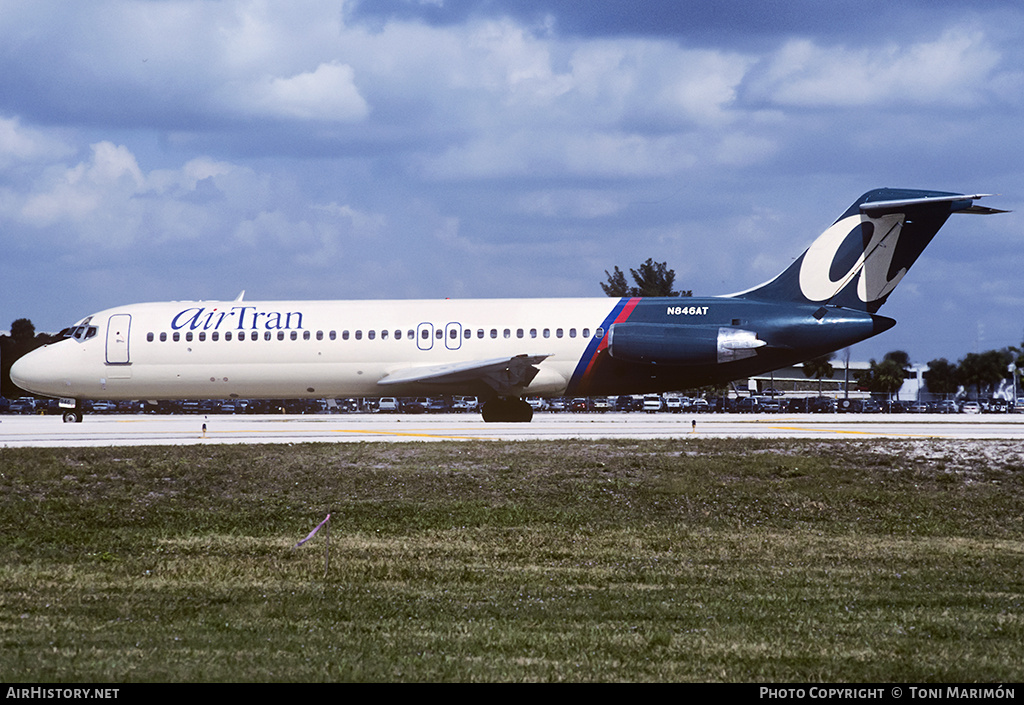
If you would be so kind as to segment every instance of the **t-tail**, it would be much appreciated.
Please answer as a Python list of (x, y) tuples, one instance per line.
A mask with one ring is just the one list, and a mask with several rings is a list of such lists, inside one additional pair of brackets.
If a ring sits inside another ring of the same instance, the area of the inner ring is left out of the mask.
[(952, 213), (989, 214), (1007, 212), (977, 205), (973, 201), (992, 194), (969, 195), (945, 192), (883, 188), (866, 192), (788, 268), (774, 279), (758, 287), (732, 295), (737, 298), (779, 302), (819, 303), (822, 316), (832, 306), (875, 314)]

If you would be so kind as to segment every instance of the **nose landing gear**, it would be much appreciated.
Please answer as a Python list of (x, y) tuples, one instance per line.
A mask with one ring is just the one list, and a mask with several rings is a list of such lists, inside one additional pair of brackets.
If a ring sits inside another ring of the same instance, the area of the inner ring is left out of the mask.
[(82, 409), (81, 402), (76, 400), (73, 408), (65, 408), (62, 417), (64, 423), (78, 423), (82, 422), (84, 414)]

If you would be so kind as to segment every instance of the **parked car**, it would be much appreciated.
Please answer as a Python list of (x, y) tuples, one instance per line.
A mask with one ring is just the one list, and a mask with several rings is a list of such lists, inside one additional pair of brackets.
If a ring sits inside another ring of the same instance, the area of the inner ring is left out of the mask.
[(10, 401), (8, 408), (9, 413), (16, 414), (32, 414), (35, 409), (35, 400), (30, 397), (23, 397)]
[(1010, 402), (1004, 399), (990, 399), (986, 411), (988, 413), (1009, 413), (1011, 410)]
[(737, 400), (733, 410), (737, 413), (754, 413), (760, 411), (760, 407), (759, 400), (755, 397), (745, 397)]
[(705, 398), (691, 400), (684, 410), (693, 413), (707, 413), (711, 411), (711, 405)]
[(548, 408), (548, 404), (547, 400), (541, 397), (529, 397), (525, 400), (535, 412), (542, 411), (546, 411)]
[(560, 398), (555, 398), (549, 399), (549, 411), (565, 411), (567, 407), (568, 403), (564, 398), (558, 397)]
[(457, 396), (453, 398), (452, 411), (465, 412), (474, 412), (478, 410), (479, 406), (479, 401), (477, 397), (473, 396)]
[(383, 397), (379, 399), (377, 406), (377, 411), (383, 413), (397, 413), (401, 410), (399, 400), (394, 397)]
[(643, 399), (643, 410), (648, 413), (660, 412), (664, 406), (660, 395), (653, 394), (655, 395), (645, 395)]
[(979, 403), (975, 401), (969, 401), (965, 402), (961, 408), (961, 413), (970, 414), (977, 414), (981, 413), (981, 407)]
[(629, 412), (637, 410), (635, 402), (632, 396), (628, 395), (621, 395), (615, 399), (614, 410), (621, 412)]
[(430, 413), (446, 413), (451, 410), (447, 401), (441, 397), (436, 398), (430, 398), (427, 403), (426, 410)]
[(426, 412), (429, 401), (426, 397), (419, 397), (415, 398), (402, 400), (401, 409), (403, 413), (424, 413)]

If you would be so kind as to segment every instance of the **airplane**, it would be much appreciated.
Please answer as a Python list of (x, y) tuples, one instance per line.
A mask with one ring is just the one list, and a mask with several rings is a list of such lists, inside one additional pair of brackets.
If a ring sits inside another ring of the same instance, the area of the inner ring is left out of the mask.
[(244, 292), (234, 301), (161, 302), (120, 306), (89, 315), (66, 330), (62, 339), (24, 355), (10, 369), (13, 382), (29, 392), (59, 398), (65, 422), (81, 422), (84, 400), (267, 399), (465, 395), (486, 399), (481, 412), (486, 422), (529, 422), (534, 414), (525, 396), (594, 396), (653, 393), (720, 384), (792, 365), (845, 347), (888, 330), (897, 322), (876, 313), (952, 213), (989, 214), (1006, 212), (973, 203), (988, 195), (882, 188), (863, 194), (784, 271), (768, 282), (742, 292), (714, 297), (637, 297), (611, 298), (346, 301), (244, 301)]

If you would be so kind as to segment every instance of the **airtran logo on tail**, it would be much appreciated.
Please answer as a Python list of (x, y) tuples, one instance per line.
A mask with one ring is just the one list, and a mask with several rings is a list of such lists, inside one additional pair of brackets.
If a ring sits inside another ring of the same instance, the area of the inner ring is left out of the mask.
[(214, 308), (209, 310), (205, 307), (189, 308), (180, 312), (172, 318), (171, 326), (173, 330), (187, 329), (192, 330), (274, 330), (303, 329), (303, 316), (301, 312), (261, 311), (254, 306), (234, 306), (226, 309)]
[(904, 266), (890, 278), (889, 273), (904, 220), (904, 214), (896, 213), (872, 219), (861, 215), (853, 215), (838, 221), (821, 235), (806, 252), (801, 266), (799, 281), (802, 293), (809, 301), (820, 302), (832, 298), (857, 276), (857, 297), (866, 304), (881, 299), (892, 291), (907, 272)]

